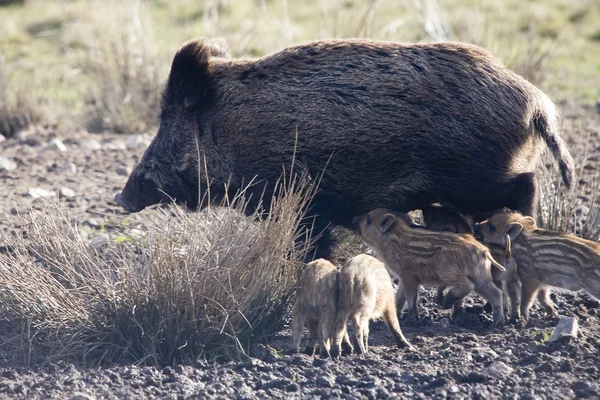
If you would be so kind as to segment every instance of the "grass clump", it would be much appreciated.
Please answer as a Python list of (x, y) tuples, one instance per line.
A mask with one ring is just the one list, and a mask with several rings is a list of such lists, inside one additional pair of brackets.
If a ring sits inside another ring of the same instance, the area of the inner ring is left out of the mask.
[(576, 173), (578, 178), (574, 181), (574, 185), (569, 191), (565, 188), (562, 178), (555, 161), (549, 154), (545, 155), (537, 170), (536, 175), (538, 186), (538, 212), (537, 225), (541, 228), (572, 233), (590, 240), (600, 241), (600, 198), (598, 194), (600, 190), (600, 172), (594, 162), (589, 160), (598, 149), (589, 152), (587, 144), (582, 150), (573, 154), (577, 164)]
[(310, 245), (309, 234), (298, 227), (305, 217), (303, 210), (314, 193), (312, 187), (298, 180), (279, 185), (281, 194), (271, 200), (270, 213), (256, 212), (249, 217), (244, 214), (246, 203), (241, 194), (227, 208), (210, 207), (199, 213), (189, 213), (176, 206), (155, 210), (144, 217), (145, 230), (142, 235), (96, 247), (81, 239), (68, 217), (53, 208), (17, 216), (21, 236), (6, 239), (11, 250), (0, 255), (0, 301), (5, 326), (11, 334), (5, 340), (5, 358), (9, 354), (12, 361), (26, 364), (62, 360), (91, 365), (119, 362), (135, 362), (160, 365), (194, 361), (200, 357), (239, 357), (247, 353), (248, 349), (281, 329), (288, 311), (297, 274)]
[(11, 78), (11, 73), (5, 61), (4, 56), (0, 53), (0, 134), (6, 137), (10, 137), (19, 131), (28, 128), (30, 125), (40, 123), (44, 118), (44, 112), (38, 99), (32, 98), (24, 87), (16, 84)]
[(96, 78), (86, 98), (89, 106), (88, 127), (89, 131), (98, 131), (107, 130), (119, 133), (133, 133), (146, 132), (157, 125), (163, 74), (160, 63), (152, 45), (152, 37), (150, 27), (140, 15), (139, 6), (131, 8), (130, 13), (113, 10), (114, 17), (94, 33), (90, 54), (84, 61), (86, 69)]

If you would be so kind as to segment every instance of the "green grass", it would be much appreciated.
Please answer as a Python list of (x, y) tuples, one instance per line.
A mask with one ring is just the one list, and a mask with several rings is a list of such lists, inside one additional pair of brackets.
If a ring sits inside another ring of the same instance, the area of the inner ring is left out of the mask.
[[(218, 0), (200, 2), (189, 0), (171, 1), (156, 0), (142, 2), (138, 13), (139, 23), (152, 49), (152, 59), (157, 65), (159, 79), (165, 80), (173, 54), (184, 41), (197, 36), (223, 36), (229, 41), (234, 56), (260, 56), (292, 44), (320, 38), (360, 36), (409, 42), (433, 40), (428, 26), (447, 27), (448, 39), (475, 43), (489, 48), (510, 66), (539, 86), (557, 101), (572, 100), (580, 104), (594, 104), (600, 97), (600, 64), (597, 57), (600, 52), (600, 4), (594, 0), (561, 0), (533, 1), (507, 0), (500, 2), (467, 0), (431, 2), (390, 0), (321, 0), (309, 2), (301, 0), (276, 1)], [(31, 0), (25, 4), (0, 7), (0, 46), (14, 75), (11, 79), (15, 87), (24, 87), (34, 97), (42, 98), (56, 115), (78, 121), (87, 120), (89, 94), (99, 83), (98, 74), (90, 62), (109, 38), (114, 25), (110, 21), (121, 20), (116, 28), (129, 29), (134, 23), (131, 2), (102, 2)], [(417, 4), (438, 4), (432, 13)], [(147, 129), (146, 124), (134, 125), (130, 129)]]

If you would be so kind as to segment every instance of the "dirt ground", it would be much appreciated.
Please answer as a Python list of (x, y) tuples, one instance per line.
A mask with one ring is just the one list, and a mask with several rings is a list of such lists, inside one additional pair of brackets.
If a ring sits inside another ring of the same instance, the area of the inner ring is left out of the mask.
[[(82, 369), (69, 364), (48, 365), (29, 369), (8, 365), (0, 343), (0, 398), (122, 399), (135, 398), (409, 398), (510, 398), (529, 399), (564, 398), (600, 398), (600, 303), (584, 294), (553, 294), (561, 316), (575, 316), (580, 326), (579, 337), (569, 343), (548, 342), (549, 337), (558, 320), (547, 319), (537, 304), (533, 308), (530, 323), (525, 327), (506, 326), (502, 331), (489, 329), (491, 315), (483, 310), (483, 300), (473, 294), (466, 303), (466, 311), (454, 320), (449, 319), (449, 311), (441, 310), (435, 303), (432, 289), (422, 292), (420, 301), (423, 319), (412, 326), (401, 322), (404, 333), (414, 346), (413, 351), (395, 349), (393, 338), (381, 321), (371, 325), (371, 352), (366, 357), (348, 356), (339, 361), (285, 354), (291, 340), (289, 330), (285, 329), (266, 347), (259, 347), (245, 360), (226, 363), (203, 361), (194, 365), (160, 368), (125, 365), (96, 369)], [(114, 194), (123, 188), (129, 173), (152, 137), (140, 135), (129, 136), (80, 132), (63, 133), (43, 128), (32, 128), (0, 143), (0, 156), (9, 160), (0, 165), (0, 215), (43, 206), (43, 196), (58, 200), (61, 208), (67, 209), (88, 227), (89, 239), (108, 233), (125, 214), (112, 201)], [(577, 161), (584, 148), (588, 147), (588, 163), (598, 160), (600, 149), (600, 107), (581, 109), (566, 105), (563, 110), (563, 132)], [(584, 204), (590, 199), (589, 179), (593, 166), (583, 170), (580, 198)], [(13, 228), (1, 217), (2, 233), (11, 235)]]

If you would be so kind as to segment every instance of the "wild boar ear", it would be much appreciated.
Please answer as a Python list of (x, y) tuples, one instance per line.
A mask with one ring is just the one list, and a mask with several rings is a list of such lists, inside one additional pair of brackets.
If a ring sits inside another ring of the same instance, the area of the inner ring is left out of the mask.
[(525, 222), (533, 228), (534, 227), (536, 227), (536, 221), (530, 216), (525, 216), (524, 219)]
[(457, 228), (452, 224), (449, 223), (444, 226), (444, 231), (455, 233), (457, 233)]
[(506, 225), (505, 232), (513, 242), (519, 235), (522, 231), (523, 230), (523, 226), (521, 223), (515, 222)]
[(391, 228), (395, 222), (396, 218), (393, 214), (385, 214), (381, 222), (379, 229), (381, 234), (387, 233)]
[(172, 64), (168, 82), (167, 93), (169, 100), (174, 101), (179, 104), (183, 104), (186, 109), (190, 111), (198, 107), (206, 98), (210, 92), (212, 80), (212, 74), (210, 60), (211, 57), (229, 57), (229, 49), (225, 40), (221, 39), (194, 39), (185, 43), (175, 55)]

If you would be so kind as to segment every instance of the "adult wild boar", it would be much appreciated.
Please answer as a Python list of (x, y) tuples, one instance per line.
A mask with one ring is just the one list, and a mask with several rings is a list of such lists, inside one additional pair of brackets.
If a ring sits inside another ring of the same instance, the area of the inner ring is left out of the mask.
[[(573, 180), (573, 161), (558, 133), (556, 108), (546, 95), (523, 78), (507, 69), (501, 61), (477, 46), (459, 43), (432, 43), (410, 44), (358, 39), (324, 40), (290, 47), (258, 59), (230, 59), (226, 41), (202, 39), (186, 42), (175, 56), (164, 92), (159, 131), (115, 201), (131, 213), (172, 198), (193, 208), (205, 206), (198, 201), (209, 185), (212, 199), (224, 196), (226, 185), (231, 193), (254, 181), (248, 192), (256, 200), (266, 187), (267, 196), (274, 190), (274, 181), (295, 162), (294, 171), (304, 170), (315, 179), (324, 173), (311, 212), (318, 216), (316, 228), (324, 228), (330, 222), (350, 228), (353, 217), (382, 206), (402, 213), (436, 202), (467, 214), (494, 211), (505, 206), (531, 216), (535, 213), (536, 195), (534, 168), (544, 143), (553, 151), (567, 188)], [(321, 240), (329, 239), (326, 230)]]

